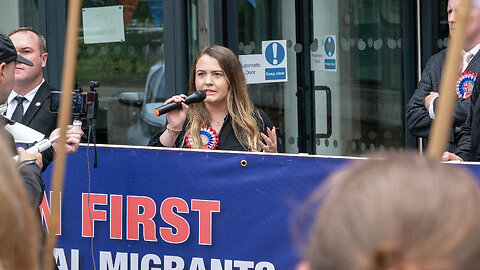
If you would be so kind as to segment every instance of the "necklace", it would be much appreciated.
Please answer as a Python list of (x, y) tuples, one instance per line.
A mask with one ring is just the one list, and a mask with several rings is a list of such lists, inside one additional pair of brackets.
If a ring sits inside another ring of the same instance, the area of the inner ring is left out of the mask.
[(210, 123), (212, 126), (218, 127), (221, 127), (224, 123), (226, 119), (226, 117), (224, 114), (222, 118), (216, 118), (220, 120), (217, 120), (213, 119), (213, 117), (209, 119), (211, 120)]
[(225, 120), (226, 119), (223, 119), (219, 121), (213, 120), (212, 119), (212, 124), (213, 124), (217, 126), (219, 126), (223, 125), (223, 124)]

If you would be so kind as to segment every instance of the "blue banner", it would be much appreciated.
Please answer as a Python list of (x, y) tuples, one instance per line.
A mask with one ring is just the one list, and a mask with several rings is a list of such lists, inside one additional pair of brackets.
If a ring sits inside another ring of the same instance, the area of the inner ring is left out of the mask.
[[(300, 258), (290, 235), (291, 220), (299, 206), (322, 181), (333, 171), (349, 163), (348, 159), (338, 158), (211, 151), (197, 151), (154, 148), (98, 147), (98, 168), (93, 168), (93, 148), (88, 149), (89, 161), (86, 147), (82, 146), (77, 153), (69, 155), (62, 201), (58, 244), (54, 252), (60, 269), (95, 269), (115, 269), (293, 269)], [(51, 199), (48, 194), (41, 207), (43, 222), (49, 222), (49, 203)], [(44, 175), (48, 187), (52, 165)], [(470, 167), (478, 172), (477, 166)]]

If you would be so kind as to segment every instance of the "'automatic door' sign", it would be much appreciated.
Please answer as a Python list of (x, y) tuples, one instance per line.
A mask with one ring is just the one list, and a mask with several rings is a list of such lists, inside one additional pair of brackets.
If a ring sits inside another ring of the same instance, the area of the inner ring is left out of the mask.
[(247, 84), (273, 83), (282, 82), (287, 82), (288, 78), (287, 73), (287, 61), (286, 40), (274, 40), (272, 41), (262, 41), (262, 54), (251, 54), (239, 55), (239, 59), (242, 65), (242, 68), (244, 72)]

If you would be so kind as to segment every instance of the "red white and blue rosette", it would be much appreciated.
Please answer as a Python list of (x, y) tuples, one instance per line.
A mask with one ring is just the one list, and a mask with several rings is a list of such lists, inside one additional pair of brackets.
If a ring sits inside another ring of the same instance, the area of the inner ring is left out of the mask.
[[(218, 146), (219, 141), (219, 137), (217, 133), (212, 127), (208, 126), (205, 126), (201, 128), (200, 133), (200, 137), (203, 144), (203, 148), (206, 149), (215, 150)], [(193, 139), (188, 133), (185, 138), (186, 146), (189, 148), (195, 148), (194, 145)]]
[(456, 90), (457, 98), (463, 98), (467, 99), (471, 97), (474, 87), (475, 82), (477, 75), (478, 74), (473, 72), (469, 71), (467, 72), (463, 72), (460, 76), (458, 80), (457, 79)]

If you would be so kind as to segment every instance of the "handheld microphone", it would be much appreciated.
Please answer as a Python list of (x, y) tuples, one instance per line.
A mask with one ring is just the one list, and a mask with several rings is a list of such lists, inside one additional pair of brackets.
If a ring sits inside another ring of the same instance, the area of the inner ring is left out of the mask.
[[(198, 90), (187, 97), (186, 97), (184, 103), (188, 105), (193, 103), (197, 103), (202, 101), (206, 98), (206, 94), (204, 90)], [(155, 113), (158, 117), (159, 116), (166, 113), (176, 109), (178, 109), (182, 107), (181, 102), (177, 103), (175, 102), (171, 102), (173, 103), (166, 104), (159, 107), (155, 109)]]
[[(51, 139), (46, 138), (38, 142), (34, 145), (26, 150), (26, 152), (31, 153), (40, 153), (46, 150), (51, 147), (54, 142), (61, 136), (57, 135)], [(20, 156), (16, 155), (12, 158), (17, 162), (19, 157)]]

